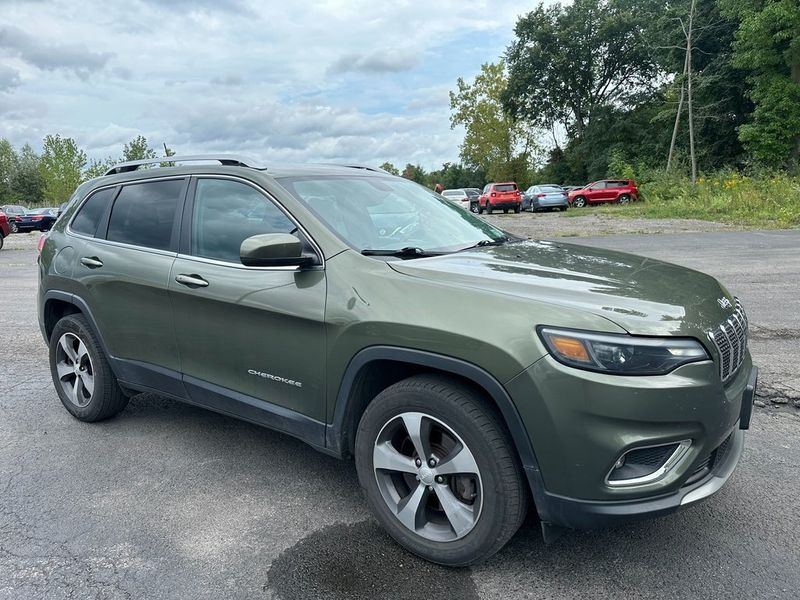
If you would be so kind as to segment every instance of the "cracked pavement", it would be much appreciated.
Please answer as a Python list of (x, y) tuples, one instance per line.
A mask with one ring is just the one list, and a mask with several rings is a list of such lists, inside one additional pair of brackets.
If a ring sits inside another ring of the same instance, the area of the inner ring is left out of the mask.
[(294, 598), (590, 598), (797, 598), (800, 587), (800, 517), (796, 498), (800, 487), (800, 410), (793, 408), (800, 385), (798, 288), (800, 283), (800, 230), (615, 236), (566, 240), (626, 250), (702, 269), (714, 275), (745, 302), (752, 326), (751, 350), (761, 370), (762, 391), (741, 464), (728, 485), (710, 500), (675, 515), (614, 530), (569, 533), (550, 547), (543, 544), (533, 518), (491, 561), (472, 569), (448, 570), (420, 561), (395, 545), (370, 517), (359, 491), (353, 465), (324, 456), (294, 439), (229, 418), (147, 394), (135, 397), (119, 417), (100, 424), (80, 424), (61, 407), (50, 380), (46, 351), (35, 320), (35, 234), (12, 236), (0, 254), (0, 543), (0, 600), (82, 598), (271, 598), (287, 600)]

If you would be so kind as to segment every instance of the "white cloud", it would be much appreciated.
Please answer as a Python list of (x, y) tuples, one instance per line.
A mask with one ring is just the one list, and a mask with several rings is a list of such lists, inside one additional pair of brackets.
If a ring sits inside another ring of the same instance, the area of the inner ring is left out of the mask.
[(451, 0), (423, 4), (409, 1), (323, 0), (317, 2), (265, 3), (254, 0), (127, 0), (75, 2), (71, 0), (32, 2), (4, 0), (0, 23), (0, 134), (18, 145), (28, 141), (37, 147), (44, 132), (74, 136), (92, 158), (118, 153), (129, 138), (142, 132), (155, 147), (164, 142), (182, 152), (222, 151), (255, 153), (266, 160), (295, 161), (420, 162), (429, 169), (457, 158), (461, 134), (450, 130), (448, 93), (458, 76), (472, 77), (483, 62), (496, 60), (511, 38), (516, 15), (532, 7), (509, 1), (466, 2)]

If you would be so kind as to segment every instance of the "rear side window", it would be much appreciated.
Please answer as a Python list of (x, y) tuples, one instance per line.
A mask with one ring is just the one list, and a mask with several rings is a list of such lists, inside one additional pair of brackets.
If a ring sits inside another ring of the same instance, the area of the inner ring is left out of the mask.
[(82, 205), (70, 226), (73, 231), (88, 236), (95, 236), (99, 223), (102, 218), (109, 203), (113, 198), (116, 188), (109, 188), (99, 191), (91, 195)]
[(184, 180), (169, 180), (136, 184), (130, 184), (123, 187), (113, 207), (109, 222), (107, 239), (113, 241), (145, 247), (164, 250), (169, 249), (175, 220), (177, 207)]
[(191, 246), (193, 255), (212, 259), (241, 264), (240, 249), (242, 243), (245, 239), (254, 235), (275, 233), (292, 233), (296, 231), (296, 226), (278, 207), (256, 189), (248, 185), (233, 181), (202, 178), (197, 181), (193, 213)]

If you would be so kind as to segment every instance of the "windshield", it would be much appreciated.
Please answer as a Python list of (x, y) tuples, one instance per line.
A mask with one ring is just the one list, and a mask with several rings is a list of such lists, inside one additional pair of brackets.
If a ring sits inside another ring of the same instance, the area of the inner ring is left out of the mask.
[(406, 248), (417, 248), (427, 252), (448, 252), (458, 250), (482, 241), (498, 241), (506, 239), (504, 232), (473, 215), (459, 206), (415, 183), (399, 178), (365, 176), (310, 176), (279, 179), (284, 187), (310, 209), (333, 231), (350, 246), (360, 251), (369, 249), (400, 250)]

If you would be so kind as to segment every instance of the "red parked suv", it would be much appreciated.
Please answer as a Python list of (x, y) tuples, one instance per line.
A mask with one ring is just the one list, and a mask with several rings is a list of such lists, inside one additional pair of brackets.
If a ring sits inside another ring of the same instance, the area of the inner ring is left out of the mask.
[(506, 213), (513, 208), (515, 213), (519, 213), (521, 209), (522, 197), (516, 183), (510, 182), (504, 183), (490, 183), (485, 186), (481, 195), (478, 200), (478, 211), (481, 215), (485, 210), (489, 215), (494, 210), (501, 209)]
[(6, 214), (0, 209), (0, 249), (2, 249), (4, 242), (4, 238), (10, 235), (10, 228), (8, 220)]
[(588, 184), (584, 187), (569, 192), (569, 201), (572, 206), (580, 208), (588, 204), (610, 202), (625, 203), (639, 199), (639, 192), (633, 180), (602, 180)]

